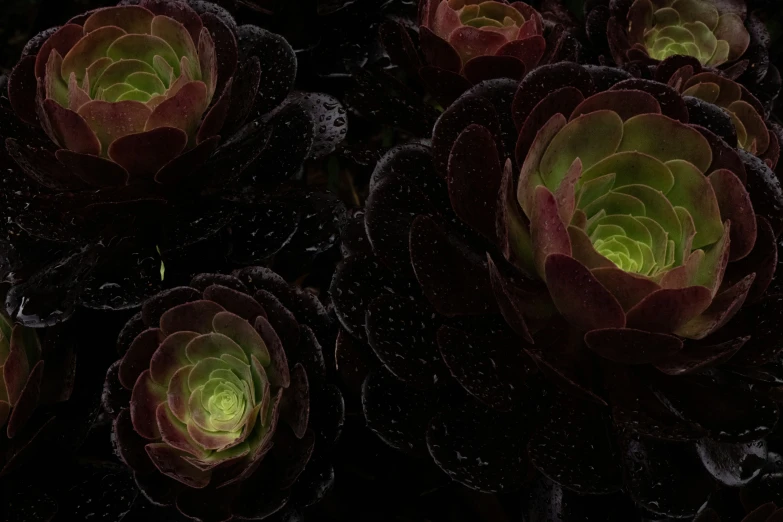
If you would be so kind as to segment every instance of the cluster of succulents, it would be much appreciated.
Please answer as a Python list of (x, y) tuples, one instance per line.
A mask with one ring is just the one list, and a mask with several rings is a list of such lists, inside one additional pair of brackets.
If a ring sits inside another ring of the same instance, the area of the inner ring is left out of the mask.
[(464, 522), (691, 520), (695, 522), (783, 520), (783, 341), (779, 334), (783, 292), (778, 266), (783, 224), (783, 130), (774, 110), (782, 79), (771, 57), (771, 34), (754, 2), (742, 0), (417, 0), (315, 0), (301, 4), (261, 0), (124, 0), (110, 7), (96, 0), (93, 7), (33, 36), (0, 80), (0, 275), (0, 499), (11, 520), (122, 520), (126, 522), (333, 521)]

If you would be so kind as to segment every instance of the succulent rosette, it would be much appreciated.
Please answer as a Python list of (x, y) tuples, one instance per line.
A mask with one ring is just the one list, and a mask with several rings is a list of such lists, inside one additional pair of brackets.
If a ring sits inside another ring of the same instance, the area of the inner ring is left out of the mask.
[[(420, 138), (427, 138), (439, 113), (472, 86), (486, 80), (506, 78), (520, 79), (539, 65), (564, 60), (579, 61), (581, 45), (575, 35), (577, 27), (574, 21), (552, 14), (547, 18), (524, 2), (461, 0), (419, 0), (418, 18), (412, 19), (392, 12), (380, 26), (380, 41), (385, 52), (382, 59), (367, 59), (352, 71), (357, 86), (346, 93), (345, 102), (353, 109), (370, 120), (399, 128)], [(409, 30), (412, 24), (418, 28), (417, 32)]]
[(741, 58), (750, 45), (750, 34), (745, 26), (746, 10), (744, 1), (720, 2), (709, 0), (636, 0), (632, 2), (613, 3), (609, 8), (610, 17), (605, 26), (606, 36), (613, 56), (618, 64), (631, 60), (663, 60), (674, 55), (694, 56), (704, 66), (716, 67)]
[(104, 396), (105, 409), (114, 417), (113, 434), (117, 454), (130, 468), (145, 498), (157, 506), (175, 505), (183, 515), (199, 520), (262, 520), (283, 511), (289, 515), (318, 501), (328, 489), (334, 476), (326, 455), (342, 424), (342, 397), (337, 388), (327, 382), (323, 356), (315, 331), (328, 332), (330, 319), (315, 297), (289, 287), (278, 275), (264, 268), (246, 268), (230, 276), (203, 274), (194, 277), (190, 286), (173, 288), (151, 297), (123, 329), (118, 342), (125, 355), (108, 370)]
[[(666, 83), (680, 91), (689, 107), (691, 122), (712, 121), (715, 128), (720, 128), (720, 134), (727, 143), (762, 159), (772, 170), (776, 168), (780, 154), (781, 127), (776, 123), (766, 120), (764, 107), (758, 99), (743, 85), (715, 71), (703, 69), (699, 63), (691, 58), (676, 56), (661, 63), (655, 72), (656, 79)], [(730, 117), (730, 125), (726, 118), (725, 113)]]
[(190, 275), (225, 263), (228, 257), (239, 265), (263, 261), (287, 248), (311, 257), (328, 248), (343, 214), (337, 199), (309, 190), (299, 174), (305, 161), (331, 152), (347, 130), (343, 107), (332, 96), (292, 91), (297, 65), (295, 53), (284, 38), (252, 25), (238, 25), (223, 7), (198, 0), (141, 0), (89, 11), (31, 39), (9, 77), (1, 111), (4, 145), (0, 160), (10, 173), (4, 180), (4, 272), (13, 274), (7, 305), (12, 316), (28, 324), (50, 324), (67, 318), (78, 304), (113, 309), (133, 307), (162, 287), (161, 279)]
[(612, 58), (617, 65), (641, 64), (654, 65), (672, 56), (689, 56), (706, 68), (723, 70), (730, 79), (739, 81), (750, 89), (768, 111), (780, 90), (781, 80), (776, 66), (771, 63), (769, 57), (770, 35), (764, 23), (753, 13), (744, 0), (717, 1), (709, 0), (679, 0), (674, 2), (653, 0), (611, 2), (604, 0), (592, 0), (585, 3), (586, 32), (589, 39), (607, 59)]
[(781, 346), (772, 327), (781, 311), (778, 284), (771, 283), (777, 263), (777, 237), (783, 227), (781, 184), (764, 160), (729, 145), (722, 135), (734, 132), (730, 117), (690, 123), (704, 115), (672, 86), (612, 68), (561, 63), (537, 67), (520, 82), (497, 79), (474, 86), (450, 106), (436, 122), (430, 144), (410, 144), (393, 149), (376, 165), (365, 209), (345, 231), (345, 259), (332, 280), (332, 297), (343, 328), (336, 347), (337, 366), (361, 397), (367, 423), (389, 446), (432, 460), (453, 479), (475, 490), (505, 493), (528, 486), (532, 519), (554, 510), (572, 513), (563, 520), (605, 519), (611, 511), (620, 521), (656, 516), (692, 518), (718, 484), (734, 488), (766, 474), (774, 454), (765, 441), (778, 420), (778, 407), (771, 392), (778, 384)]
[[(558, 111), (539, 129), (524, 160), (517, 195), (523, 216), (530, 224), (530, 235), (510, 238), (515, 254), (544, 280), (560, 313), (585, 333), (588, 346), (599, 353), (641, 353), (668, 340), (680, 346), (669, 334), (695, 339), (704, 338), (726, 324), (744, 303), (756, 277), (755, 272), (732, 285), (722, 286), (728, 262), (748, 257), (756, 243), (757, 221), (749, 195), (739, 175), (719, 163), (713, 167), (714, 153), (709, 141), (697, 129), (661, 113), (660, 105), (649, 93), (632, 93), (625, 91), (626, 98), (637, 97), (635, 103), (618, 108), (616, 93), (597, 93), (580, 101), (568, 118)], [(755, 292), (764, 293), (768, 278)]]
[(508, 3), (499, 1), (427, 0), (420, 3), (420, 13), (419, 28), (422, 47), (430, 65), (478, 79), (486, 79), (486, 69), (500, 67), (520, 69), (512, 76), (519, 77), (536, 66), (546, 51), (543, 19), (537, 11), (523, 2)]

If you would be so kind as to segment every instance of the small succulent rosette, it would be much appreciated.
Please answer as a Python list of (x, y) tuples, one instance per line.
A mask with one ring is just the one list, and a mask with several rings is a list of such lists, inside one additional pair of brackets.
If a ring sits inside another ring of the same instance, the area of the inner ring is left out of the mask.
[[(501, 78), (520, 79), (540, 64), (564, 60), (578, 61), (580, 45), (574, 36), (572, 24), (545, 21), (540, 13), (524, 2), (464, 0), (420, 0), (419, 5), (418, 24), (418, 38), (411, 38), (412, 33), (400, 22), (388, 19), (380, 28), (381, 41), (394, 66), (405, 73), (403, 80), (407, 88), (417, 89), (421, 80), (428, 93), (444, 108), (473, 85), (486, 80)], [(369, 102), (357, 100), (360, 109)], [(407, 97), (403, 96), (407, 103), (417, 103)], [(397, 113), (406, 111), (398, 108)], [(404, 119), (398, 113), (397, 119)]]
[(689, 109), (690, 123), (711, 125), (728, 144), (760, 158), (774, 171), (777, 166), (780, 154), (780, 144), (783, 132), (777, 123), (765, 119), (766, 112), (760, 100), (741, 84), (716, 71), (703, 69), (698, 61), (690, 57), (676, 56), (663, 61), (655, 70), (655, 78), (659, 81), (664, 82), (681, 92)]
[(342, 399), (338, 389), (327, 383), (323, 355), (315, 332), (301, 318), (318, 331), (328, 330), (328, 317), (316, 298), (292, 289), (274, 273), (262, 268), (247, 268), (232, 276), (196, 275), (190, 286), (173, 288), (150, 298), (120, 334), (119, 345), (126, 353), (108, 371), (103, 404), (115, 419), (113, 433), (117, 455), (130, 467), (144, 496), (155, 505), (175, 505), (183, 514), (197, 520), (265, 519), (282, 510), (293, 512), (317, 501), (328, 489), (333, 475), (326, 455), (342, 423)]
[(589, 0), (584, 6), (586, 35), (604, 61), (613, 60), (619, 66), (639, 65), (652, 67), (672, 56), (690, 57), (704, 68), (723, 71), (731, 80), (737, 80), (748, 88), (761, 102), (767, 112), (781, 89), (781, 78), (778, 69), (770, 60), (769, 49), (772, 39), (763, 19), (742, 0), (717, 1), (713, 0), (678, 0), (674, 2), (653, 0), (610, 2), (606, 0)]
[(616, 63), (623, 64), (629, 61), (655, 62), (677, 55), (694, 56), (703, 66), (716, 67), (740, 59), (749, 48), (751, 37), (745, 25), (747, 10), (744, 0), (733, 0), (729, 2), (719, 2), (712, 0), (635, 0), (631, 2), (593, 2), (586, 7), (588, 16), (587, 25), (588, 31), (593, 37), (602, 32)]
[(190, 275), (225, 263), (228, 256), (238, 267), (263, 261), (287, 247), (314, 256), (329, 246), (342, 212), (337, 199), (313, 193), (299, 177), (304, 161), (330, 153), (346, 133), (345, 111), (332, 96), (292, 91), (297, 69), (296, 54), (284, 38), (253, 25), (238, 25), (226, 9), (202, 0), (139, 0), (89, 11), (32, 38), (8, 79), (8, 100), (0, 105), (0, 135), (5, 143), (0, 162), (10, 175), (4, 177), (3, 266), (14, 275), (7, 306), (12, 316), (27, 324), (52, 324), (68, 318), (78, 304), (100, 309), (132, 308), (161, 288), (162, 264), (170, 278), (179, 271)]
[(462, 72), (467, 78), (485, 79), (487, 69), (503, 66), (520, 69), (513, 77), (519, 77), (536, 66), (546, 51), (546, 42), (543, 36), (544, 24), (542, 17), (535, 9), (522, 2), (507, 3), (503, 1), (453, 0), (427, 0), (420, 3), (420, 13), (419, 28), (422, 47), (430, 65), (458, 73)]
[[(783, 347), (774, 327), (783, 309), (776, 280), (777, 239), (783, 228), (783, 189), (765, 160), (727, 143), (735, 128), (728, 112), (718, 119), (704, 118), (706, 104), (691, 103), (675, 87), (616, 68), (562, 63), (539, 66), (520, 81), (496, 80), (474, 86), (449, 106), (435, 124), (431, 141), (397, 146), (377, 163), (364, 212), (354, 217), (343, 238), (344, 260), (333, 278), (331, 293), (342, 328), (335, 354), (349, 388), (360, 394), (367, 425), (394, 449), (430, 459), (453, 479), (481, 492), (526, 491), (531, 519), (542, 516), (541, 506), (577, 506), (590, 518), (632, 520), (650, 512), (667, 517), (694, 517), (718, 484), (737, 488), (762, 475), (775, 485), (774, 451), (757, 454), (778, 421), (779, 407), (774, 397)], [(739, 471), (753, 460), (751, 473)]]

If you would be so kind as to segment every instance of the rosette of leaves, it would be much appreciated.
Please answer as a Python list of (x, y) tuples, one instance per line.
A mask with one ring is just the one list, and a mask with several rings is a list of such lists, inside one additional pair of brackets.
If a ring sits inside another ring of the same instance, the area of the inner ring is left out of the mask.
[[(720, 2), (709, 0), (683, 0), (669, 1), (636, 0), (632, 2), (617, 2), (609, 6), (609, 17), (604, 27), (610, 50), (617, 63), (624, 63), (629, 60), (663, 60), (674, 55), (694, 56), (702, 65), (714, 67), (742, 58), (750, 43), (750, 35), (745, 26), (746, 8), (744, 1)], [(596, 19), (599, 14), (591, 14)]]
[(556, 17), (546, 18), (524, 2), (420, 0), (418, 14), (391, 16), (380, 27), (380, 41), (385, 52), (381, 60), (377, 57), (353, 73), (357, 85), (346, 94), (345, 102), (352, 108), (370, 120), (401, 129), (418, 137), (428, 137), (433, 123), (441, 111), (472, 86), (484, 80), (504, 78), (519, 79), (539, 65), (563, 60), (578, 61), (582, 46), (574, 35), (577, 26), (572, 21)]
[(517, 70), (500, 75), (519, 78), (538, 64), (546, 49), (543, 18), (535, 9), (522, 2), (508, 3), (497, 1), (428, 0), (420, 4), (419, 30), (422, 48), (430, 66), (462, 74), (466, 77), (479, 81), (487, 78), (487, 70), (504, 68)]
[(9, 173), (4, 179), (5, 270), (14, 274), (15, 287), (9, 292), (8, 311), (27, 324), (53, 323), (68, 317), (77, 304), (112, 309), (133, 307), (161, 287), (161, 279), (191, 274), (230, 260), (239, 264), (264, 261), (287, 247), (311, 257), (328, 248), (342, 212), (336, 199), (308, 190), (300, 175), (304, 161), (329, 153), (345, 134), (346, 122), (340, 104), (331, 96), (291, 91), (297, 68), (296, 56), (284, 38), (252, 25), (238, 26), (225, 9), (201, 0), (142, 0), (90, 11), (31, 39), (8, 80), (8, 98), (1, 106), (5, 147), (0, 160)]
[(334, 477), (327, 455), (343, 421), (342, 394), (327, 381), (323, 355), (317, 336), (330, 331), (330, 318), (317, 298), (288, 286), (278, 275), (264, 268), (251, 267), (236, 272), (234, 276), (200, 274), (188, 286), (171, 289), (151, 297), (127, 324), (118, 338), (124, 356), (107, 371), (103, 405), (114, 419), (113, 438), (117, 455), (129, 466), (144, 497), (155, 506), (175, 506), (183, 514), (196, 520), (260, 520), (294, 513), (318, 501), (329, 488)]
[[(692, 122), (713, 121), (713, 125), (723, 127), (721, 135), (731, 145), (761, 158), (772, 170), (776, 168), (780, 154), (781, 127), (776, 123), (765, 120), (765, 111), (760, 101), (747, 88), (716, 71), (704, 70), (695, 59), (677, 56), (664, 61), (655, 71), (656, 78), (680, 91), (689, 107)], [(724, 116), (715, 107), (727, 112), (731, 120), (731, 128)]]
[(764, 23), (748, 6), (744, 0), (717, 1), (710, 0), (650, 1), (644, 0), (636, 1), (611, 2), (604, 0), (591, 0), (584, 4), (587, 37), (597, 47), (598, 52), (612, 59), (619, 65), (634, 63), (652, 65), (671, 56), (690, 56), (706, 67), (723, 69), (731, 79), (737, 79), (749, 88), (768, 111), (779, 91), (781, 84), (780, 74), (769, 58), (770, 35)]
[[(736, 488), (760, 474), (768, 455), (765, 439), (776, 422), (779, 410), (769, 392), (777, 386), (781, 350), (772, 326), (781, 312), (777, 284), (770, 285), (777, 263), (776, 242), (783, 225), (780, 183), (764, 161), (728, 145), (717, 122), (689, 123), (691, 108), (675, 88), (616, 69), (563, 63), (538, 67), (521, 81), (495, 80), (474, 86), (445, 111), (434, 127), (431, 143), (399, 146), (380, 161), (372, 177), (365, 213), (346, 229), (344, 262), (333, 279), (332, 297), (344, 330), (337, 342), (337, 363), (365, 369), (344, 375), (361, 394), (368, 425), (390, 446), (431, 459), (455, 480), (480, 491), (509, 492), (526, 485), (529, 472), (541, 474), (531, 492), (531, 512), (540, 516), (555, 501), (574, 505), (602, 520), (612, 505), (630, 521), (642, 515), (693, 517), (717, 483)], [(558, 236), (571, 250), (568, 255), (549, 248)], [(552, 190), (545, 183), (551, 167), (561, 174)], [(588, 316), (604, 322), (616, 311), (617, 324), (586, 324)], [(608, 202), (632, 199), (642, 203), (634, 208)], [(557, 293), (567, 287), (572, 299), (562, 301)], [(568, 135), (587, 122), (579, 139)], [(707, 225), (714, 237), (696, 237)], [(589, 260), (574, 258), (586, 246)], [(611, 119), (615, 132), (597, 122)], [(592, 300), (599, 294), (618, 305)], [(659, 223), (665, 211), (670, 232)]]

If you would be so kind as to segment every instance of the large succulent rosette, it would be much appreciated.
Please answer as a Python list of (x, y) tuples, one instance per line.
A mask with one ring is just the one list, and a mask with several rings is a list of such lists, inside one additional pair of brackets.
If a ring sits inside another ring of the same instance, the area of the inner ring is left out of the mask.
[(118, 338), (123, 357), (108, 369), (103, 405), (114, 419), (113, 438), (117, 454), (130, 468), (146, 500), (157, 506), (175, 505), (181, 513), (196, 520), (258, 520), (285, 515), (289, 517), (320, 499), (332, 484), (333, 472), (326, 456), (342, 424), (342, 397), (337, 388), (327, 382), (325, 363), (316, 332), (328, 334), (330, 320), (318, 299), (288, 286), (278, 275), (264, 268), (246, 268), (230, 276), (203, 274), (194, 277), (190, 286), (173, 288), (146, 300), (141, 311), (129, 321)]
[(763, 160), (727, 145), (717, 125), (688, 123), (692, 109), (673, 87), (611, 68), (564, 63), (539, 67), (521, 81), (493, 80), (473, 87), (448, 108), (435, 125), (431, 143), (399, 146), (380, 161), (371, 179), (366, 211), (347, 229), (344, 246), (347, 255), (332, 284), (332, 297), (344, 330), (336, 343), (338, 368), (363, 364), (364, 371), (345, 374), (360, 393), (367, 423), (388, 445), (432, 460), (454, 479), (480, 491), (507, 492), (528, 486), (530, 516), (561, 512), (564, 520), (605, 519), (610, 512), (624, 521), (657, 516), (693, 517), (718, 484), (735, 488), (766, 476), (765, 460), (775, 454), (765, 439), (776, 424), (779, 410), (769, 391), (778, 386), (781, 346), (772, 327), (781, 311), (777, 284), (769, 285), (777, 264), (776, 239), (783, 223), (780, 183)]
[(8, 311), (26, 323), (51, 323), (68, 317), (77, 304), (112, 309), (133, 307), (161, 287), (161, 280), (189, 274), (231, 261), (245, 264), (266, 260), (286, 247), (311, 257), (328, 247), (342, 212), (335, 198), (309, 191), (300, 177), (304, 161), (331, 152), (346, 131), (342, 106), (331, 96), (291, 91), (298, 67), (292, 47), (281, 37), (252, 25), (238, 26), (225, 9), (201, 0), (140, 0), (91, 11), (32, 38), (9, 78), (2, 110), (3, 164), (9, 173), (4, 179), (4, 270), (16, 284), (9, 294)]

